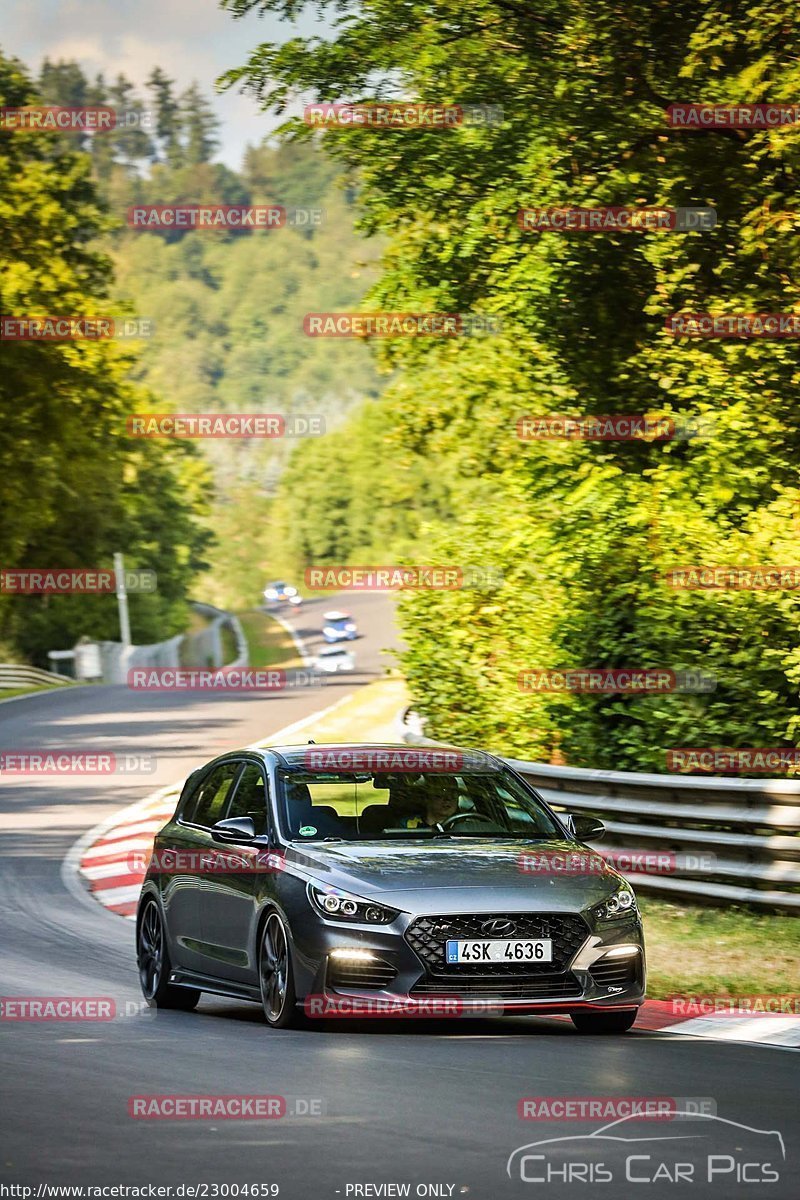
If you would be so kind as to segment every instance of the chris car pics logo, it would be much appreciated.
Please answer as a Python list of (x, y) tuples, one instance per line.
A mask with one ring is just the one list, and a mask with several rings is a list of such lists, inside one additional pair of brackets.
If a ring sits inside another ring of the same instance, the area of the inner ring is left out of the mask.
[[(639, 1113), (621, 1117), (589, 1133), (539, 1139), (515, 1149), (507, 1160), (507, 1176), (526, 1184), (604, 1184), (645, 1185), (718, 1184), (720, 1196), (728, 1194), (757, 1195), (757, 1191), (735, 1192), (743, 1184), (752, 1188), (779, 1182), (786, 1156), (782, 1132), (752, 1127), (688, 1106), (670, 1114), (669, 1129), (659, 1128)], [(691, 1188), (677, 1194), (690, 1194)], [(629, 1189), (623, 1195), (635, 1194)]]

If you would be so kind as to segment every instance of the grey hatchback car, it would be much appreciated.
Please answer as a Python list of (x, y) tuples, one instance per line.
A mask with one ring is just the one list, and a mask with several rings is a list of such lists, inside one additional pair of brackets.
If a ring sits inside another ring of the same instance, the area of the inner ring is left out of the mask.
[(137, 957), (143, 995), (153, 1007), (192, 1009), (203, 992), (262, 1003), (268, 1024), (284, 1028), (314, 1017), (385, 1015), (449, 1016), (488, 1013), (567, 1013), (580, 1033), (621, 1033), (632, 1026), (645, 994), (645, 953), (641, 920), (631, 885), (582, 839), (602, 836), (603, 823), (583, 815), (556, 814), (516, 771), (495, 756), (453, 747), (309, 745), (225, 753), (188, 777), (173, 817), (156, 837), (137, 912)]

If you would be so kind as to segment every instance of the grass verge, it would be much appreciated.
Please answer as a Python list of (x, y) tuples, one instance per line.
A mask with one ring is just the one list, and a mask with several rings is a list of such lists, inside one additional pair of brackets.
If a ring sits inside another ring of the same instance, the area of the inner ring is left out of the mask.
[(650, 898), (639, 893), (637, 897), (644, 919), (648, 964), (648, 996), (656, 1000), (676, 993), (699, 995), (741, 995), (797, 992), (800, 979), (800, 922), (796, 917), (761, 913), (732, 906), (724, 908), (672, 903)]
[(322, 712), (296, 735), (298, 744), (311, 739), (320, 744), (340, 742), (398, 742), (397, 717), (400, 710), (408, 701), (404, 679), (391, 676), (363, 686)]
[(302, 667), (302, 660), (288, 631), (270, 615), (259, 610), (251, 610), (237, 614), (247, 640), (249, 649), (249, 666), (257, 669), (275, 666), (288, 667)]
[(64, 687), (74, 686), (67, 684), (56, 684), (52, 685), (42, 685), (27, 687), (4, 689), (0, 689), (0, 700), (15, 698), (21, 696), (54, 691)]

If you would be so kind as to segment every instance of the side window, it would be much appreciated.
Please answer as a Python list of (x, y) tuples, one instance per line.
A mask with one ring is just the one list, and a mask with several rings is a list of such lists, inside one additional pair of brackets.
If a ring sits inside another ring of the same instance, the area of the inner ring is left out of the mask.
[(250, 763), (245, 766), (225, 814), (225, 818), (251, 817), (254, 823), (256, 835), (259, 836), (267, 832), (267, 794), (264, 774), (260, 766), (254, 763)]
[(196, 804), (188, 804), (184, 819), (191, 823), (209, 827), (222, 818), (222, 813), (233, 783), (241, 767), (241, 763), (231, 762), (221, 765), (211, 772), (198, 791)]

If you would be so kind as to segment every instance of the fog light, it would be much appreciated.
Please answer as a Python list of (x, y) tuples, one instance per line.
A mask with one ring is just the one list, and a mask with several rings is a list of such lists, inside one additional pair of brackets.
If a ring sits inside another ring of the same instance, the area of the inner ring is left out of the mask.
[(606, 959), (609, 958), (617, 958), (632, 957), (639, 953), (640, 948), (632, 944), (623, 944), (612, 948), (605, 953), (602, 957)]
[(343, 960), (357, 962), (364, 962), (373, 960), (375, 956), (371, 951), (358, 949), (340, 948), (329, 951), (329, 957), (339, 960)]

